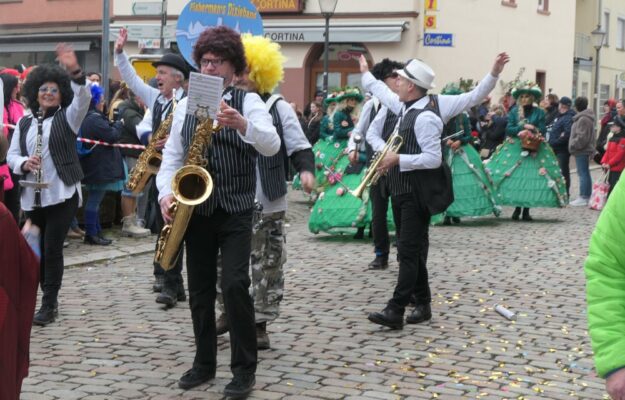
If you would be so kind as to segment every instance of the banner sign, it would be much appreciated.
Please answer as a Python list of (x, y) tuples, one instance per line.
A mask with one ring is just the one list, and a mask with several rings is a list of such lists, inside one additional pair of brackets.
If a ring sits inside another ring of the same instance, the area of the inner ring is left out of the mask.
[(253, 4), (248, 0), (195, 0), (189, 2), (180, 13), (176, 30), (176, 38), (181, 54), (191, 65), (197, 68), (192, 58), (193, 47), (199, 36), (207, 28), (222, 25), (227, 26), (241, 33), (250, 33), (254, 35), (263, 35), (263, 28), (261, 16)]
[(437, 47), (453, 47), (453, 34), (443, 33), (425, 33), (423, 41), (424, 46)]
[(304, 0), (250, 0), (256, 6), (257, 10), (261, 13), (296, 13), (303, 11)]

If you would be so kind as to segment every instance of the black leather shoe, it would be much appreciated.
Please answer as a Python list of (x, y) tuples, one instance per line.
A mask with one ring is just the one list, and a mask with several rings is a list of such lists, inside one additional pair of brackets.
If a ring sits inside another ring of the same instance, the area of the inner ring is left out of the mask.
[(199, 369), (199, 368), (194, 367), (189, 370), (185, 372), (179, 380), (178, 383), (179, 388), (186, 390), (195, 387), (215, 378), (215, 371)]
[(404, 321), (403, 315), (387, 307), (380, 312), (370, 313), (368, 316), (368, 318), (371, 322), (388, 327), (392, 329), (402, 329)]
[(164, 281), (164, 276), (162, 275), (157, 275), (156, 274), (155, 279), (153, 286), (153, 291), (156, 292), (161, 292), (163, 287)]
[(95, 235), (85, 235), (84, 239), (84, 243), (95, 245), (109, 245), (113, 242), (111, 240), (105, 239), (99, 236)]
[(45, 326), (55, 321), (55, 319), (58, 315), (58, 306), (53, 307), (45, 306), (40, 306), (42, 307), (38, 310), (33, 319), (33, 324), (40, 326)]
[(423, 305), (417, 305), (408, 317), (406, 317), (406, 324), (417, 324), (426, 321), (431, 320), (432, 316), (430, 303)]
[(373, 261), (368, 264), (368, 269), (375, 270), (382, 270), (388, 268), (388, 255), (384, 256), (376, 256)]
[(216, 336), (220, 336), (224, 334), (229, 331), (229, 327), (225, 312), (218, 317), (218, 318), (216, 322)]
[(230, 383), (227, 384), (224, 390), (224, 395), (228, 397), (237, 398), (241, 398), (246, 396), (252, 391), (255, 384), (255, 374), (242, 374), (240, 375), (235, 375)]
[(166, 286), (164, 286), (161, 292), (156, 298), (156, 302), (162, 304), (166, 305), (168, 307), (175, 307), (178, 300), (177, 289), (173, 289)]

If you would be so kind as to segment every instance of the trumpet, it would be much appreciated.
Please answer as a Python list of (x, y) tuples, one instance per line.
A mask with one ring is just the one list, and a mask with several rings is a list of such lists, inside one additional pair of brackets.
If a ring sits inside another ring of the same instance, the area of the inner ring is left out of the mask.
[(353, 190), (350, 190), (350, 194), (358, 198), (361, 198), (366, 188), (376, 184), (381, 176), (381, 174), (377, 169), (380, 163), (389, 152), (397, 152), (403, 144), (403, 139), (400, 134), (397, 126), (394, 131), (387, 141), (384, 147), (381, 151), (375, 153), (367, 170), (361, 182), (357, 188)]

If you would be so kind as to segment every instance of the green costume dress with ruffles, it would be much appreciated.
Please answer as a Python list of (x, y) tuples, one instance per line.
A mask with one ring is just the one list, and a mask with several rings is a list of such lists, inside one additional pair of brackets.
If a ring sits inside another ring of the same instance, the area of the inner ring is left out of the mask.
[(494, 191), (490, 180), (484, 169), (480, 156), (472, 144), (471, 128), (468, 116), (464, 113), (449, 121), (444, 128), (443, 137), (451, 135), (459, 131), (463, 131), (463, 135), (452, 140), (461, 140), (461, 146), (455, 151), (444, 143), (442, 149), (445, 162), (449, 165), (452, 173), (452, 180), (454, 196), (454, 201), (444, 213), (432, 216), (431, 223), (436, 224), (442, 221), (443, 217), (457, 217), (480, 216), (492, 214), (498, 216), (501, 211), (496, 203)]
[[(353, 232), (355, 228), (370, 226), (372, 213), (367, 190), (363, 195), (362, 199), (353, 196), (347, 191), (356, 189), (367, 171), (364, 167), (360, 172), (355, 174), (345, 174), (344, 172), (349, 165), (349, 160), (346, 155), (337, 159), (334, 165), (329, 166), (332, 170), (324, 175), (320, 188), (323, 188), (313, 207), (309, 221), (309, 229), (313, 234), (322, 231), (329, 233)], [(346, 145), (349, 135), (354, 126), (350, 116), (342, 111), (336, 111), (334, 118), (334, 132), (333, 143), (343, 144), (342, 151)], [(389, 230), (395, 230), (390, 206), (388, 215), (389, 223)], [(361, 154), (361, 161), (367, 160), (363, 150)]]
[(521, 145), (521, 139), (516, 135), (523, 130), (525, 124), (531, 124), (541, 133), (545, 132), (545, 114), (543, 110), (533, 106), (523, 120), (519, 121), (519, 113), (518, 106), (514, 106), (509, 113), (506, 131), (507, 139), (499, 146), (486, 165), (485, 169), (491, 178), (496, 192), (497, 204), (528, 208), (535, 207), (564, 207), (568, 201), (565, 182), (555, 155), (550, 146), (544, 142), (540, 143), (537, 151), (524, 150)]

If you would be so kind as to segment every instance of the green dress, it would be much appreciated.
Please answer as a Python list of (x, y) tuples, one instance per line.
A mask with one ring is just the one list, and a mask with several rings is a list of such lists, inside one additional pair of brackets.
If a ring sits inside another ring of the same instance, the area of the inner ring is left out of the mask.
[(518, 106), (514, 106), (509, 113), (508, 124), (506, 129), (507, 139), (499, 146), (486, 165), (485, 169), (491, 178), (496, 192), (496, 199), (498, 204), (520, 207), (564, 207), (568, 201), (565, 182), (555, 155), (550, 146), (543, 141), (536, 152), (522, 149), (521, 140), (517, 135), (522, 130), (525, 123), (533, 124), (541, 134), (545, 131), (545, 112), (541, 109), (534, 106), (524, 120), (519, 121), (519, 115)]
[[(372, 213), (367, 190), (360, 199), (350, 194), (348, 190), (353, 190), (358, 187), (366, 172), (364, 167), (359, 173), (351, 174), (345, 174), (346, 169), (349, 165), (349, 158), (341, 151), (345, 149), (349, 135), (354, 126), (350, 115), (341, 111), (336, 111), (334, 118), (334, 138), (325, 141), (331, 146), (325, 148), (325, 153), (315, 151), (316, 163), (325, 165), (323, 178), (317, 179), (319, 195), (313, 207), (309, 221), (309, 229), (313, 234), (322, 231), (333, 234), (345, 232), (352, 232), (357, 228), (369, 226)], [(388, 215), (389, 223), (389, 231), (394, 229), (391, 208), (390, 206)], [(363, 151), (360, 156), (361, 161), (366, 161), (366, 156)], [(342, 152), (337, 156), (335, 149)], [(324, 158), (317, 158), (323, 154)]]
[(454, 129), (447, 129), (443, 136), (449, 135), (463, 129), (464, 134), (458, 138), (463, 144), (455, 151), (443, 144), (444, 157), (451, 169), (454, 195), (454, 201), (445, 212), (445, 216), (452, 217), (481, 216), (490, 214), (499, 215), (501, 210), (496, 204), (494, 191), (491, 183), (484, 169), (480, 156), (472, 145), (471, 128), (469, 118), (465, 113), (452, 119), (446, 126)]

